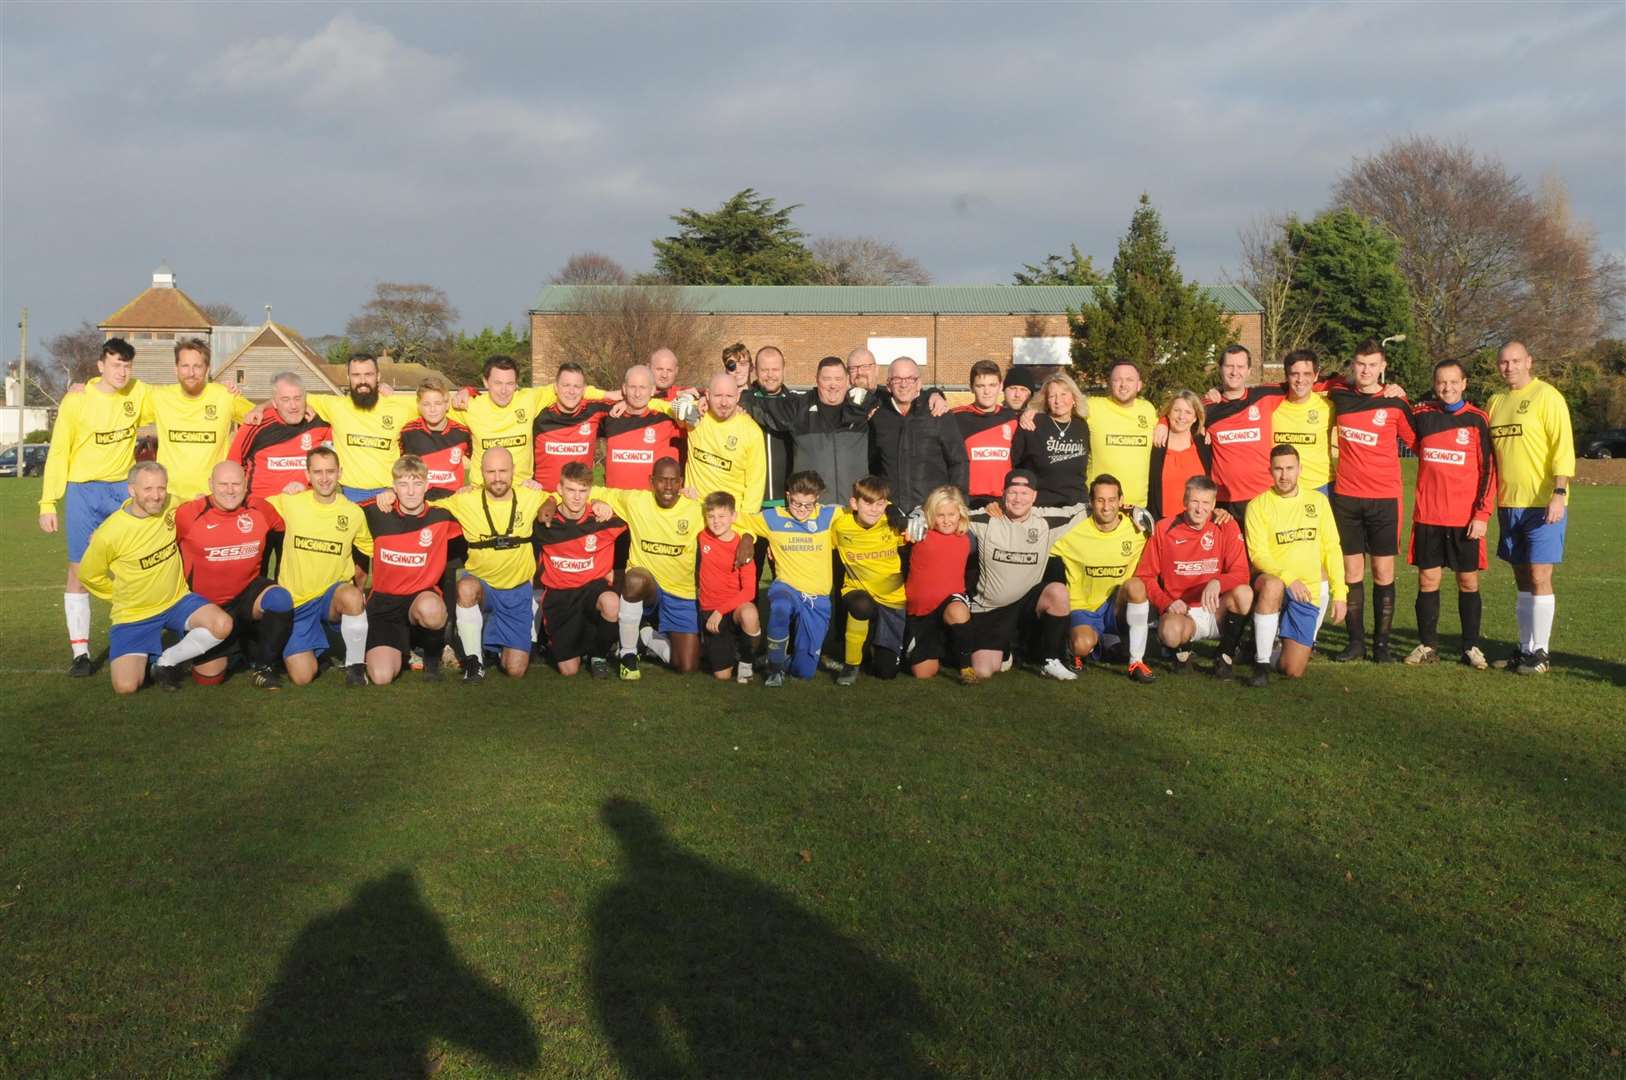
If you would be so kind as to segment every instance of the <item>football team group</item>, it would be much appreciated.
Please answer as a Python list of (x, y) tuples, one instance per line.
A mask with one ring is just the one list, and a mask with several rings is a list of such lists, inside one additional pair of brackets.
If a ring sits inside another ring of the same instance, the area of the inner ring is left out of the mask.
[[(1285, 383), (1249, 385), (1252, 357), (1239, 345), (1222, 354), (1217, 389), (1175, 392), (1160, 410), (1144, 398), (1136, 364), (1114, 364), (1103, 389), (1086, 394), (1067, 376), (979, 362), (970, 371), (971, 402), (954, 409), (906, 357), (880, 368), (867, 348), (820, 360), (812, 389), (788, 389), (782, 351), (730, 346), (717, 373), (683, 386), (673, 352), (661, 348), (606, 392), (567, 363), (550, 386), (521, 387), (512, 358), (491, 357), (480, 388), (453, 389), (435, 380), (394, 393), (371, 356), (350, 357), (348, 395), (307, 393), (296, 372), (277, 374), (269, 401), (256, 405), (211, 380), (207, 343), (178, 341), (173, 385), (148, 385), (132, 377), (133, 349), (117, 337), (106, 342), (95, 379), (64, 396), (47, 458), (39, 526), (67, 536), (65, 611), (75, 677), (93, 673), (90, 594), (111, 601), (107, 664), (115, 691), (221, 682), (235, 664), (266, 689), (309, 683), (332, 658), (350, 685), (387, 684), (411, 668), (437, 680), (448, 654), (471, 684), (495, 668), (519, 678), (539, 656), (562, 674), (639, 679), (641, 660), (748, 684), (762, 667), (768, 687), (830, 669), (838, 682), (951, 672), (974, 684), (1015, 666), (1073, 681), (1089, 660), (1124, 666), (1135, 683), (1153, 682), (1147, 647), (1155, 639), (1172, 672), (1190, 672), (1196, 642), (1217, 640), (1212, 674), (1229, 679), (1251, 659), (1250, 684), (1303, 675), (1324, 620), (1347, 625), (1348, 645), (1332, 660), (1389, 662), (1401, 547), (1418, 571), (1416, 664), (1438, 663), (1442, 578), (1455, 575), (1463, 665), (1482, 670), (1480, 582), (1490, 516), (1499, 515), (1498, 555), (1514, 568), (1519, 648), (1494, 664), (1528, 676), (1546, 673), (1574, 452), (1568, 406), (1517, 341), (1498, 352), (1500, 387), (1483, 411), (1466, 400), (1467, 374), (1455, 361), (1435, 366), (1432, 392), (1414, 404), (1390, 382), (1381, 345), (1365, 342), (1341, 371), (1324, 373), (1306, 351), (1284, 357)], [(1418, 457), (1411, 530), (1403, 535), (1401, 446)], [(137, 429), (156, 426), (157, 460), (135, 461)]]

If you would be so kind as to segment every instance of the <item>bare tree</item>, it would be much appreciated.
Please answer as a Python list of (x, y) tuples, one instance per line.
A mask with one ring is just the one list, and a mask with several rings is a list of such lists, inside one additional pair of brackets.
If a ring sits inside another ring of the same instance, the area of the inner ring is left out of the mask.
[(682, 366), (694, 370), (711, 365), (722, 331), (721, 320), (697, 310), (678, 287), (663, 285), (584, 286), (576, 287), (563, 315), (546, 321), (556, 353), (553, 362), (573, 361), (582, 365), (596, 385), (617, 386), (628, 367), (645, 362), (651, 353), (662, 346), (674, 350)]
[[(39, 383), (59, 390), (74, 382), (84, 382), (97, 375), (97, 362), (107, 339), (106, 334), (88, 321), (84, 321), (77, 329), (41, 341), (50, 360), (48, 365), (35, 365), (44, 369), (38, 373)], [(35, 383), (32, 374), (29, 382)]]
[(892, 243), (868, 236), (826, 236), (813, 240), (810, 248), (819, 266), (819, 283), (829, 285), (925, 285), (931, 283), (931, 276), (917, 260), (904, 254)]
[(238, 326), (246, 324), (246, 317), (231, 304), (222, 302), (203, 304), (201, 310), (209, 320), (212, 326)]
[(1372, 218), (1393, 232), (1401, 244), (1400, 266), (1413, 296), (1414, 318), (1428, 357), (1464, 359), (1513, 335), (1527, 340), (1536, 354), (1552, 358), (1570, 355), (1597, 340), (1599, 329), (1620, 316), (1623, 273), (1619, 261), (1599, 253), (1590, 234), (1570, 220), (1567, 198), (1538, 199), (1497, 160), (1479, 155), (1469, 147), (1424, 137), (1411, 137), (1394, 142), (1373, 157), (1358, 159), (1334, 189), (1334, 203)]
[(444, 291), (431, 285), (383, 282), (377, 285), (375, 294), (347, 324), (345, 337), (364, 347), (386, 349), (394, 360), (401, 362), (423, 362), (445, 345), (458, 314)]
[(623, 267), (611, 257), (598, 251), (573, 253), (562, 268), (550, 279), (552, 284), (571, 285), (620, 285), (629, 282), (629, 276)]
[(1293, 219), (1287, 215), (1272, 215), (1257, 218), (1238, 231), (1241, 250), (1241, 266), (1232, 280), (1253, 295), (1262, 305), (1260, 363), (1274, 363), (1289, 352), (1308, 346), (1315, 319), (1314, 302), (1300, 303), (1301, 298), (1294, 295), (1293, 277), (1298, 255), (1287, 241), (1286, 226)]

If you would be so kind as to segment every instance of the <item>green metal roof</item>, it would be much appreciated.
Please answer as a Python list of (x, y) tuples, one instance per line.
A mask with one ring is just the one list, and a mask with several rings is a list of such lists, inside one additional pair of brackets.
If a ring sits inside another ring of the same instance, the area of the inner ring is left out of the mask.
[[(692, 307), (703, 312), (724, 314), (1062, 314), (1079, 308), (1094, 292), (1089, 286), (982, 285), (978, 286), (681, 286), (677, 290)], [(539, 313), (561, 313), (574, 309), (579, 293), (624, 287), (550, 285), (543, 288), (532, 311)], [(1203, 286), (1203, 291), (1225, 311), (1236, 314), (1262, 312), (1262, 305), (1244, 289), (1233, 285)]]

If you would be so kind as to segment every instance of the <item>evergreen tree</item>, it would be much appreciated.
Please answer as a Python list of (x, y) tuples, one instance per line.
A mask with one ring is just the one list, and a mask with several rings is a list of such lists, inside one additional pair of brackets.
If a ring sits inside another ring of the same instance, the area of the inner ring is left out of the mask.
[(776, 208), (774, 201), (747, 187), (727, 200), (716, 211), (705, 213), (687, 208), (671, 219), (680, 227), (677, 235), (655, 240), (655, 277), (665, 283), (680, 285), (790, 285), (818, 283), (821, 269), (790, 217), (799, 204)]
[(1104, 278), (1093, 266), (1092, 257), (1083, 255), (1076, 244), (1070, 244), (1070, 258), (1052, 253), (1040, 264), (1024, 264), (1024, 268), (1013, 275), (1014, 283), (1020, 285), (1056, 285), (1095, 286), (1103, 283)]
[(530, 384), (531, 354), (530, 338), (517, 335), (510, 322), (499, 331), (487, 326), (474, 336), (460, 331), (452, 341), (440, 363), (441, 371), (460, 385), (480, 385), (485, 360), (495, 355), (508, 355), (516, 361), (519, 371), (519, 381), (522, 386)]
[(1120, 244), (1105, 286), (1096, 289), (1094, 299), (1069, 315), (1075, 366), (1084, 385), (1103, 385), (1112, 362), (1126, 358), (1141, 365), (1148, 398), (1158, 400), (1175, 388), (1199, 389), (1210, 384), (1208, 372), (1225, 346), (1236, 340), (1236, 332), (1223, 309), (1207, 297), (1197, 285), (1183, 281), (1157, 211), (1144, 193)]
[[(1307, 307), (1312, 311), (1309, 338), (1327, 368), (1347, 365), (1361, 341), (1403, 334), (1414, 337), (1410, 293), (1398, 265), (1399, 244), (1389, 232), (1352, 210), (1330, 210), (1307, 222), (1291, 220), (1286, 224), (1286, 239), (1295, 256), (1291, 307)], [(1414, 397), (1427, 391), (1431, 377), (1416, 341), (1408, 340), (1387, 346), (1388, 377), (1406, 387)]]

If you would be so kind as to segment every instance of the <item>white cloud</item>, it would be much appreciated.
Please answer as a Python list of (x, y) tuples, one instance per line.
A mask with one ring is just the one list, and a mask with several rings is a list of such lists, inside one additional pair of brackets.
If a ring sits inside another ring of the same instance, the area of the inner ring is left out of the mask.
[(309, 38), (271, 36), (228, 48), (201, 72), (202, 83), (240, 92), (264, 92), (285, 95), (308, 109), (395, 103), (439, 94), (450, 84), (457, 71), (457, 61), (407, 44), (387, 29), (342, 13)]

